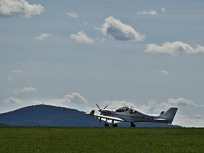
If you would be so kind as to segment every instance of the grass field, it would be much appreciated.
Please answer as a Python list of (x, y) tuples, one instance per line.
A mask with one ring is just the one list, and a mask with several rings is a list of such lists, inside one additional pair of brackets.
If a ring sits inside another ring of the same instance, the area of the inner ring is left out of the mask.
[(204, 153), (204, 129), (186, 128), (80, 128), (58, 127), (0, 127), (0, 153), (39, 153), (37, 152), (46, 153), (62, 153), (71, 152), (90, 153), (94, 152), (103, 153), (110, 153), (114, 152), (119, 153), (160, 153), (158, 152), (167, 153)]

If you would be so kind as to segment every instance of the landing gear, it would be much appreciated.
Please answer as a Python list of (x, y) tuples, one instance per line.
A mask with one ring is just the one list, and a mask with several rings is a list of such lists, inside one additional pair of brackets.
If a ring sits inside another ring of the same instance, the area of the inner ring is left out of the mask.
[(105, 127), (109, 127), (109, 124), (105, 123), (104, 126)]
[(132, 127), (136, 127), (134, 123), (132, 121), (130, 126)]
[[(105, 122), (104, 127), (109, 127), (111, 126), (107, 123), (106, 124)], [(113, 127), (119, 127), (117, 126), (119, 125), (115, 124), (110, 125)]]
[(113, 124), (113, 127), (118, 127), (118, 125), (117, 124)]

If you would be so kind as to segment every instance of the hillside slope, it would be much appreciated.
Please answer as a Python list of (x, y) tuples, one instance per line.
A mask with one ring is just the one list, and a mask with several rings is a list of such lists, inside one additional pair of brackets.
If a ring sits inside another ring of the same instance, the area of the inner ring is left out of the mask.
[(30, 106), (18, 109), (17, 110), (6, 113), (0, 114), (0, 125), (19, 126), (102, 126), (103, 124), (98, 122), (100, 121), (99, 120), (91, 116), (85, 115), (85, 113), (74, 109), (65, 108), (63, 107), (59, 107), (47, 105), (37, 105), (33, 106)]

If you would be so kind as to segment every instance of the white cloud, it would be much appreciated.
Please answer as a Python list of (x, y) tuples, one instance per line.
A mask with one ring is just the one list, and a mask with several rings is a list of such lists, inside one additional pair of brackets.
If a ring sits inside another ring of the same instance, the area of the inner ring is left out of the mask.
[(169, 99), (168, 100), (168, 104), (172, 106), (183, 106), (181, 107), (186, 106), (196, 106), (196, 105), (192, 100), (188, 99), (181, 98), (175, 99), (171, 98)]
[(85, 32), (81, 31), (76, 34), (72, 34), (70, 37), (71, 39), (77, 41), (75, 42), (86, 43), (94, 43), (94, 40), (90, 37), (87, 36)]
[(25, 87), (21, 89), (16, 89), (12, 90), (15, 91), (13, 92), (17, 94), (20, 93), (33, 93), (37, 91), (37, 89), (33, 87)]
[(204, 116), (200, 114), (195, 114), (194, 113), (193, 118), (198, 119), (204, 119)]
[(72, 18), (79, 18), (79, 15), (75, 12), (68, 12), (67, 15)]
[(26, 73), (24, 71), (20, 70), (12, 70), (11, 73), (14, 74), (26, 75)]
[(51, 104), (60, 105), (71, 106), (73, 104), (78, 104), (76, 105), (80, 104), (81, 105), (85, 104), (85, 105), (90, 103), (81, 95), (79, 94), (81, 93), (73, 92), (73, 93), (65, 95), (64, 98), (54, 99), (44, 100), (48, 103)]
[(38, 36), (34, 38), (38, 39), (36, 40), (43, 40), (48, 39), (51, 35), (47, 33), (43, 33)]
[(22, 103), (22, 100), (18, 98), (11, 96), (5, 100), (4, 101), (5, 103), (16, 104)]
[(81, 111), (88, 111), (92, 110), (92, 108), (90, 109), (89, 103), (88, 100), (81, 95), (77, 92), (73, 92), (73, 93), (65, 95), (63, 98), (57, 98), (49, 99), (39, 100), (34, 103), (42, 103), (42, 102), (46, 104), (53, 105), (61, 106), (77, 109)]
[(11, 74), (7, 77), (9, 81), (15, 80), (15, 78), (17, 78), (28, 77), (29, 75), (25, 72), (21, 70), (16, 70), (18, 69), (14, 70), (16, 69), (12, 70), (11, 69)]
[(164, 13), (166, 13), (166, 9), (165, 8), (161, 8), (161, 12)]
[(70, 95), (65, 95), (64, 98), (64, 102), (68, 103), (81, 104), (88, 104), (88, 101), (82, 96), (78, 93), (76, 92), (74, 92)]
[(141, 15), (152, 16), (165, 15), (166, 13), (166, 9), (165, 8), (161, 8), (161, 13), (159, 13), (156, 11), (150, 8), (149, 10), (140, 11), (136, 14)]
[(136, 14), (142, 15), (146, 15), (155, 16), (159, 14), (154, 10), (150, 9), (149, 10), (145, 11), (147, 10), (141, 11), (140, 11)]
[(177, 125), (180, 125), (186, 127), (203, 127), (204, 125), (203, 115), (199, 114), (192, 114), (188, 115), (178, 114), (175, 116), (175, 118), (173, 123)]
[(145, 36), (136, 31), (134, 28), (129, 25), (123, 23), (119, 20), (114, 18), (115, 17), (109, 16), (111, 17), (106, 18), (104, 23), (101, 27), (100, 29), (103, 33), (105, 35), (109, 35), (113, 37), (114, 39), (122, 41), (126, 41), (131, 40), (140, 41), (144, 40)]
[(160, 70), (159, 72), (158, 70), (158, 73), (163, 75), (168, 76), (170, 74), (168, 72), (164, 70)]
[(140, 106), (137, 106), (140, 108), (137, 108), (145, 113), (159, 113), (157, 112), (161, 111), (161, 107), (159, 106), (157, 101), (153, 100), (148, 100), (150, 101), (146, 104), (144, 104)]
[(173, 55), (175, 56), (185, 54), (191, 54), (204, 53), (204, 46), (202, 46), (198, 45), (194, 48), (188, 44), (186, 43), (184, 43), (180, 41), (175, 41), (177, 42), (171, 42), (173, 43), (167, 42), (163, 43), (163, 45), (161, 46), (154, 44), (148, 44), (146, 47), (146, 48), (145, 52), (154, 53), (163, 53)]
[(152, 113), (158, 113), (162, 110), (166, 111), (168, 109), (171, 107), (180, 107), (178, 108), (185, 107), (194, 107), (201, 106), (201, 107), (204, 105), (199, 105), (193, 102), (193, 100), (183, 98), (179, 98), (173, 99), (174, 98), (170, 98), (165, 102), (161, 102), (161, 103), (155, 100), (148, 100), (150, 101), (146, 104), (144, 104), (140, 106), (138, 106), (138, 109), (142, 110), (143, 112)]
[(30, 4), (25, 0), (0, 0), (0, 15), (6, 16), (23, 15), (27, 17), (31, 17), (33, 15), (40, 15), (44, 10), (43, 6), (39, 4)]

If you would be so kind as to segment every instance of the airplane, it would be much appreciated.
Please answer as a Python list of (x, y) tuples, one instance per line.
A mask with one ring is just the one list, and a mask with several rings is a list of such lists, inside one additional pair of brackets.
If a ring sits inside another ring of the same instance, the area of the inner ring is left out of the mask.
[(178, 109), (179, 108), (173, 107), (172, 107), (165, 112), (163, 111), (158, 115), (148, 115), (143, 113), (136, 110), (131, 107), (123, 107), (119, 108), (114, 111), (108, 110), (104, 110), (106, 109), (108, 105), (102, 109), (96, 104), (96, 105), (99, 109), (100, 115), (95, 115), (95, 110), (93, 110), (88, 114), (87, 115), (95, 116), (95, 117), (99, 118), (99, 119), (101, 123), (101, 119), (105, 119), (105, 127), (109, 127), (109, 125), (107, 121), (111, 120), (111, 123), (112, 127), (118, 127), (118, 125), (114, 122), (130, 122), (130, 127), (135, 127), (137, 126), (133, 123), (136, 122), (147, 122), (164, 123), (171, 124)]

